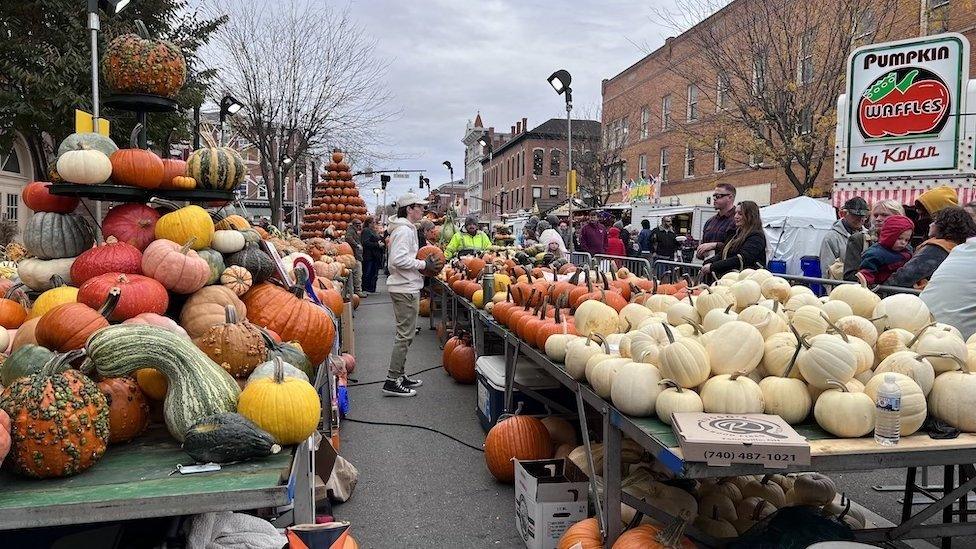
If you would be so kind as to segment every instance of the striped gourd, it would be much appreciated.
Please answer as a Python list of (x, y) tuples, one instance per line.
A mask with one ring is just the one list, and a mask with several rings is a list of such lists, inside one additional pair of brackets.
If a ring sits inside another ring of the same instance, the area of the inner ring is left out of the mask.
[(208, 189), (233, 190), (243, 179), (246, 174), (246, 170), (243, 158), (237, 151), (229, 147), (200, 148), (191, 154), (187, 162), (187, 173), (197, 181), (198, 188)]
[(129, 374), (140, 368), (154, 368), (167, 377), (168, 385), (163, 410), (167, 428), (176, 439), (182, 442), (186, 431), (198, 420), (217, 413), (235, 411), (240, 389), (234, 379), (222, 368), (209, 358), (190, 341), (164, 329), (148, 325), (124, 324), (106, 327), (93, 334), (86, 343), (87, 355), (99, 375), (105, 377), (117, 377)]

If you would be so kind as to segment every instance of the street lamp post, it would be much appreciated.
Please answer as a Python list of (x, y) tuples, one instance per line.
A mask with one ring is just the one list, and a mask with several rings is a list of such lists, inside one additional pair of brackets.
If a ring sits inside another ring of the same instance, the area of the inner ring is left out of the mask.
[[(571, 118), (572, 103), (571, 76), (569, 72), (563, 69), (555, 71), (547, 80), (559, 96), (564, 94), (565, 98), (567, 117), (567, 178), (567, 183), (574, 181), (572, 169), (572, 141)], [(568, 220), (572, 235), (573, 227), (573, 207), (574, 189), (567, 184), (568, 206)], [(574, 252), (573, 239), (571, 238), (569, 244), (569, 250)]]
[(391, 180), (391, 176), (384, 174), (380, 176), (381, 181), (381, 185), (383, 200), (383, 226), (386, 227), (388, 223), (387, 217), (385, 214), (387, 206), (387, 186)]
[(229, 94), (221, 98), (219, 118), (220, 130), (220, 146), (224, 146), (225, 130), (225, 122), (228, 115), (232, 116), (241, 110), (244, 105)]
[(88, 28), (90, 32), (91, 52), (92, 93), (93, 101), (93, 132), (98, 133), (98, 121), (100, 117), (99, 80), (98, 71), (98, 49), (97, 38), (100, 27), (100, 21), (98, 11), (100, 7), (111, 15), (119, 13), (129, 4), (131, 0), (88, 0), (87, 4), (88, 16)]
[(453, 182), (454, 180), (453, 169), (452, 165), (450, 161), (444, 161), (442, 164), (448, 168), (450, 176), (450, 181)]

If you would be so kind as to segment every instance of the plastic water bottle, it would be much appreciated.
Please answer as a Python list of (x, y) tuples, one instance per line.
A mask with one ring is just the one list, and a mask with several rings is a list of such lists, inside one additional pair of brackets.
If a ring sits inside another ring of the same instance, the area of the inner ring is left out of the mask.
[(877, 395), (875, 415), (876, 424), (874, 436), (877, 443), (883, 446), (893, 446), (898, 444), (900, 436), (900, 416), (902, 392), (893, 374), (889, 373), (885, 375), (884, 382), (879, 389)]

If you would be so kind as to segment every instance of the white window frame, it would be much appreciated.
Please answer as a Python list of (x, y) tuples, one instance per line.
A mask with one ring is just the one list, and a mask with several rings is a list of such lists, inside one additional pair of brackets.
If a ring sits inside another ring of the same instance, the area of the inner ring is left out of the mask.
[(269, 200), (269, 190), (266, 182), (264, 178), (260, 177), (257, 181), (257, 191), (256, 198), (259, 200)]
[(649, 129), (650, 111), (648, 106), (644, 105), (641, 109), (640, 135), (640, 139), (644, 139), (648, 138), (649, 134)]
[(659, 177), (662, 183), (667, 182), (669, 173), (669, 152), (667, 147), (661, 147), (659, 155), (660, 158), (659, 163)]
[(716, 92), (716, 112), (718, 112), (725, 108), (725, 104), (727, 100), (727, 95), (730, 89), (728, 78), (720, 74), (717, 79)]
[(532, 197), (534, 200), (537, 199), (541, 199), (542, 197), (542, 187), (540, 186), (532, 186)]
[(686, 146), (685, 154), (684, 171), (684, 178), (691, 178), (695, 177), (695, 152), (692, 146), (690, 144)]
[(720, 138), (716, 138), (715, 143), (714, 168), (714, 172), (719, 173), (726, 171), (727, 167), (726, 162), (722, 154), (724, 144), (724, 140)]
[(621, 120), (621, 124), (622, 140), (621, 144), (625, 146), (629, 143), (629, 116), (624, 116)]
[(549, 188), (548, 186), (549, 197), (552, 198), (557, 198), (559, 194), (559, 187), (550, 186)]
[(699, 111), (698, 107), (699, 97), (698, 88), (694, 83), (687, 86), (687, 98), (686, 121), (691, 122), (697, 121), (699, 116)]
[(798, 63), (797, 66), (797, 84), (804, 85), (811, 83), (815, 77), (815, 69), (813, 55), (813, 44), (815, 37), (812, 30), (808, 30), (801, 35), (801, 39)]
[(641, 180), (647, 179), (647, 159), (646, 154), (640, 154), (638, 157), (638, 173)]
[(670, 130), (671, 124), (671, 96), (672, 95), (668, 94), (664, 96), (663, 95), (662, 100), (661, 121), (662, 131)]

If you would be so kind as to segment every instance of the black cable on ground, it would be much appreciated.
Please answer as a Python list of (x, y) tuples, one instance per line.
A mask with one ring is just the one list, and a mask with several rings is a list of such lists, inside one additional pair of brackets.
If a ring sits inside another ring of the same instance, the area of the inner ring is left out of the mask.
[(446, 437), (462, 445), (477, 451), (480, 452), (484, 452), (484, 449), (470, 444), (444, 432), (428, 427), (424, 426), (409, 424), (389, 422), (384, 422), (360, 420), (345, 417), (344, 421), (362, 424), (384, 426), (405, 427), (419, 429), (429, 431)]
[[(369, 385), (381, 384), (386, 382), (386, 379), (382, 379), (384, 380), (365, 382), (358, 382), (346, 385), (348, 387), (355, 387)], [(418, 375), (422, 373), (427, 372), (433, 370), (442, 368), (442, 366), (438, 365), (409, 374), (407, 374), (407, 377)]]

